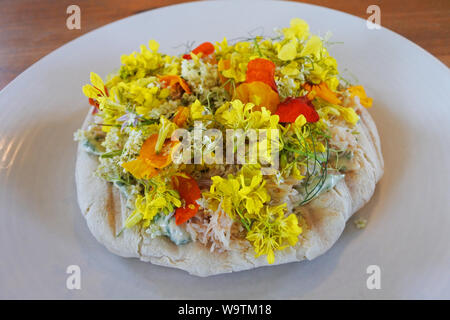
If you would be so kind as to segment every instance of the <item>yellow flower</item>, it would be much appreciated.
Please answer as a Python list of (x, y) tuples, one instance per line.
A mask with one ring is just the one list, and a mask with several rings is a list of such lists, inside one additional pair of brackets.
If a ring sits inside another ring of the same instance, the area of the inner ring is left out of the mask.
[(132, 79), (137, 79), (142, 78), (149, 74), (152, 71), (164, 66), (164, 60), (161, 55), (157, 51), (159, 47), (158, 43), (153, 40), (149, 40), (149, 46), (150, 50), (144, 45), (140, 45), (141, 53), (134, 52), (129, 55), (122, 55), (121, 60), (122, 66), (119, 73), (121, 78), (125, 80)]
[(153, 166), (150, 160), (143, 158), (139, 158), (134, 160), (133, 160), (123, 163), (122, 166), (125, 170), (131, 173), (135, 178), (140, 179), (149, 179), (153, 177), (158, 174), (158, 170)]
[(373, 100), (372, 98), (367, 97), (366, 93), (363, 86), (352, 86), (347, 89), (349, 92), (351, 97), (353, 98), (356, 96), (358, 96), (361, 104), (362, 105), (367, 108), (369, 108), (372, 106)]
[(246, 128), (259, 129), (276, 129), (278, 128), (279, 116), (277, 115), (272, 115), (270, 111), (263, 107), (260, 111), (253, 111), (247, 114), (246, 117), (248, 119), (247, 123)]
[(159, 48), (159, 43), (152, 39), (150, 40), (149, 41), (149, 46), (150, 50), (151, 50), (156, 53), (157, 52)]
[[(98, 109), (102, 111), (100, 115), (103, 119), (102, 131), (106, 132), (110, 131), (112, 125), (116, 124), (116, 119), (124, 114), (126, 108), (119, 102), (117, 102), (110, 97), (103, 81), (99, 75), (91, 71), (90, 76), (91, 84), (84, 85), (82, 88), (84, 94), (89, 98), (94, 100)], [(114, 94), (110, 95), (114, 97)]]
[[(280, 145), (279, 135), (268, 129), (278, 129), (279, 117), (278, 115), (273, 115), (264, 107), (259, 111), (253, 111), (254, 105), (250, 103), (244, 104), (239, 100), (235, 100), (226, 103), (216, 110), (215, 116), (215, 120), (227, 129), (244, 129), (244, 131), (255, 128), (260, 135), (258, 140), (255, 145), (250, 146), (255, 153), (252, 153), (259, 162), (264, 164), (273, 162), (272, 149)], [(245, 142), (245, 135), (238, 138), (237, 145)]]
[(265, 188), (265, 181), (263, 180), (260, 168), (257, 166), (244, 166), (241, 171), (238, 177), (240, 182), (240, 189), (238, 192), (241, 199), (243, 200), (246, 211), (246, 216), (250, 217), (257, 214), (263, 206), (263, 203), (267, 202), (271, 199)]
[(169, 188), (170, 183), (160, 178), (155, 178), (150, 181), (150, 190), (145, 190), (144, 196), (140, 195), (137, 196), (135, 202), (135, 209), (131, 215), (125, 220), (125, 227), (130, 228), (141, 222), (143, 227), (148, 227), (155, 216), (159, 213), (168, 214), (178, 207), (181, 207), (182, 204), (180, 200), (179, 195), (175, 190)]
[(90, 76), (90, 80), (92, 85), (88, 84), (83, 86), (82, 89), (83, 93), (88, 97), (93, 99), (97, 99), (100, 96), (106, 96), (105, 87), (104, 83), (100, 76), (97, 74), (91, 71)]
[(253, 52), (253, 48), (252, 50), (251, 46), (249, 42), (237, 42), (234, 47), (235, 47), (235, 51), (240, 53), (247, 54), (252, 54)]
[(227, 102), (217, 109), (215, 113), (215, 120), (227, 128), (238, 129), (276, 129), (278, 124), (279, 117), (276, 115), (272, 115), (266, 108), (262, 108), (261, 111), (253, 111), (254, 107), (254, 104), (250, 103), (243, 104), (241, 100), (234, 100), (230, 102)]
[(336, 77), (332, 77), (328, 79), (325, 82), (330, 90), (333, 91), (337, 91), (337, 88), (339, 84), (339, 79)]
[(220, 72), (221, 70), (223, 76), (227, 78), (230, 78), (235, 80), (235, 82), (241, 82), (245, 81), (246, 71), (246, 67), (247, 63), (239, 61), (239, 60), (240, 59), (233, 55), (231, 60), (221, 60), (218, 65), (218, 68)]
[(303, 20), (298, 18), (293, 18), (295, 19), (291, 19), (289, 28), (285, 28), (282, 30), (284, 35), (286, 39), (293, 39), (298, 38), (299, 40), (303, 40), (309, 37), (309, 27), (307, 23)]
[(301, 164), (297, 163), (294, 163), (292, 167), (292, 175), (294, 178), (298, 180), (301, 180), (306, 177), (302, 175), (300, 171), (298, 166)]
[(140, 115), (146, 116), (153, 109), (159, 107), (162, 102), (168, 95), (168, 89), (161, 89), (156, 86), (157, 82), (157, 77), (149, 77), (147, 78), (133, 80), (126, 82), (122, 81), (111, 88), (111, 96), (117, 97), (120, 102), (125, 105), (129, 104), (132, 105), (136, 105), (136, 112)]
[(284, 212), (286, 208), (286, 203), (278, 206), (265, 206), (263, 210), (261, 210), (257, 217), (253, 222), (250, 230), (247, 234), (246, 239), (252, 243), (257, 257), (263, 255), (267, 255), (267, 260), (269, 264), (274, 263), (275, 259), (274, 251), (278, 250), (282, 250), (289, 246), (294, 246), (298, 241), (298, 237), (302, 232), (302, 228), (298, 225), (298, 220), (295, 214), (290, 214), (288, 217), (284, 217)]
[(241, 200), (238, 193), (240, 186), (239, 181), (231, 176), (225, 179), (219, 176), (212, 176), (211, 179), (213, 183), (212, 184), (209, 192), (204, 193), (205, 198), (213, 200), (212, 203), (215, 212), (220, 204), (223, 211), (227, 214), (233, 219), (236, 217), (236, 209), (239, 205)]
[[(337, 69), (337, 63), (336, 59), (330, 56), (326, 56), (322, 58), (321, 62), (326, 66), (333, 69)], [(328, 53), (324, 47), (324, 54), (328, 55)]]
[(326, 104), (326, 105), (322, 107), (317, 111), (319, 114), (320, 118), (328, 120), (331, 114), (331, 116), (339, 117), (340, 116), (346, 121), (352, 125), (354, 125), (359, 121), (359, 117), (353, 108), (340, 106), (338, 105), (330, 104)]
[(206, 120), (214, 118), (212, 116), (205, 106), (202, 105), (200, 101), (197, 99), (191, 104), (190, 109), (190, 116), (193, 121), (200, 120)]
[(311, 36), (311, 38), (309, 39), (300, 53), (301, 56), (313, 56), (317, 59), (321, 58), (322, 46), (322, 40), (317, 36)]
[(270, 197), (265, 188), (265, 181), (263, 180), (261, 171), (258, 165), (251, 166), (247, 165), (241, 169), (237, 176), (229, 175), (226, 179), (215, 175), (211, 179), (213, 183), (210, 188), (210, 191), (203, 194), (205, 198), (210, 200), (212, 206), (216, 211), (220, 203), (223, 211), (233, 219), (239, 218), (245, 222), (257, 215), (265, 203), (270, 201)]
[(247, 65), (253, 56), (253, 50), (248, 42), (240, 42), (235, 45), (227, 49), (226, 52), (216, 52), (221, 58), (218, 63), (218, 70), (224, 78), (229, 78), (233, 79), (236, 83), (245, 81), (246, 77), (246, 73)]
[(279, 50), (278, 54), (278, 58), (283, 61), (287, 61), (295, 59), (295, 58), (297, 54), (297, 45), (295, 40), (291, 40), (282, 46)]
[(302, 114), (300, 114), (296, 119), (293, 125), (294, 128), (301, 129), (307, 122), (307, 121), (304, 115)]
[(161, 74), (168, 75), (175, 75), (180, 74), (181, 65), (180, 64), (180, 59), (179, 57), (167, 55), (163, 57), (164, 67), (163, 72), (162, 70)]
[(295, 76), (299, 74), (300, 72), (299, 67), (297, 62), (293, 61), (288, 64), (282, 67), (280, 71), (283, 75), (290, 76)]
[(228, 44), (227, 38), (225, 36), (222, 41), (223, 42), (216, 42), (215, 47), (215, 52), (217, 53), (221, 53), (219, 54), (224, 55), (228, 53), (233, 50), (233, 47), (230, 47)]
[(349, 123), (353, 125), (354, 125), (359, 121), (359, 117), (356, 113), (354, 109), (350, 107), (339, 107), (339, 109), (338, 109), (342, 117)]
[(246, 120), (245, 115), (255, 106), (250, 103), (244, 104), (239, 100), (232, 100), (234, 101), (224, 103), (223, 105), (216, 110), (215, 115), (216, 120), (227, 128), (231, 128), (235, 129), (240, 128), (244, 128)]
[(332, 105), (329, 105), (322, 107), (318, 110), (317, 111), (321, 119), (329, 120), (330, 116), (332, 116), (339, 117), (340, 115), (339, 109)]
[(155, 147), (155, 152), (158, 154), (161, 150), (167, 138), (169, 138), (176, 129), (176, 125), (165, 117), (161, 115), (160, 120), (160, 127), (157, 140)]
[(284, 228), (285, 234), (284, 233), (285, 239), (286, 239), (290, 246), (294, 246), (298, 241), (298, 237), (302, 232), (303, 231), (299, 224), (298, 220), (295, 214), (290, 214), (289, 216), (281, 221), (281, 226), (283, 230)]

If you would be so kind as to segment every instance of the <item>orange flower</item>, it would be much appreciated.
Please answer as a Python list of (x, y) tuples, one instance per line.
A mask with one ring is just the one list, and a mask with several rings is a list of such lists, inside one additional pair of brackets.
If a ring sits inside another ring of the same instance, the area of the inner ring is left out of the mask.
[[(204, 42), (194, 49), (191, 52), (197, 55), (201, 53), (203, 57), (205, 56), (212, 55), (210, 54), (214, 53), (215, 49), (213, 44), (209, 42)], [(188, 60), (192, 59), (191, 54), (187, 54), (183, 55), (183, 58)]]
[(165, 167), (170, 164), (172, 160), (171, 155), (173, 148), (178, 142), (176, 141), (167, 140), (165, 141), (161, 150), (158, 154), (155, 149), (158, 138), (158, 134), (155, 133), (150, 136), (144, 143), (141, 149), (139, 157), (141, 157), (150, 160), (152, 165), (156, 168), (161, 169)]
[(308, 94), (307, 96), (309, 100), (310, 100), (314, 99), (315, 95), (333, 104), (341, 104), (341, 100), (337, 97), (335, 93), (330, 90), (325, 82), (322, 82), (318, 85), (312, 85), (308, 83), (303, 84), (303, 88), (310, 92)]
[(194, 216), (198, 212), (199, 206), (196, 201), (201, 198), (201, 192), (195, 179), (185, 173), (181, 175), (176, 175), (172, 176), (172, 182), (174, 189), (178, 191), (180, 198), (184, 200), (184, 206), (176, 209), (175, 212), (175, 219), (177, 226), (185, 222)]
[(181, 106), (179, 107), (178, 107), (177, 111), (172, 121), (179, 127), (182, 127), (186, 122), (189, 116), (189, 109), (190, 108)]
[(247, 66), (246, 77), (246, 82), (249, 83), (256, 81), (260, 81), (265, 83), (271, 87), (274, 91), (278, 92), (277, 87), (275, 81), (275, 70), (276, 66), (272, 61), (265, 59), (261, 58), (257, 58), (250, 61)]
[(158, 78), (160, 81), (164, 86), (164, 87), (168, 87), (169, 86), (173, 88), (175, 85), (179, 84), (184, 91), (189, 94), (191, 93), (191, 91), (188, 85), (180, 76), (176, 75), (166, 75), (162, 76), (158, 76)]
[(124, 168), (134, 176), (139, 179), (147, 179), (153, 177), (159, 173), (158, 169), (162, 169), (170, 164), (172, 160), (172, 152), (179, 141), (174, 141), (166, 140), (160, 152), (156, 154), (155, 148), (158, 138), (158, 134), (153, 134), (143, 144), (137, 159), (123, 163), (122, 166)]
[(352, 86), (346, 89), (349, 91), (351, 97), (358, 96), (361, 104), (362, 105), (367, 108), (369, 108), (372, 106), (373, 100), (372, 98), (368, 97), (367, 96), (363, 86), (359, 86)]
[(269, 85), (263, 82), (259, 81), (255, 81), (250, 83), (242, 83), (236, 88), (235, 97), (245, 103), (252, 102), (256, 107), (252, 110), (261, 110), (261, 107), (265, 107), (267, 109), (272, 113), (276, 110), (278, 105), (280, 102), (278, 93), (273, 90)]
[(299, 97), (295, 98), (289, 97), (286, 100), (279, 104), (278, 108), (275, 113), (275, 114), (279, 116), (279, 123), (294, 123), (300, 114), (305, 117), (306, 121), (311, 123), (319, 121), (319, 116), (311, 102), (308, 98), (304, 97)]
[[(240, 100), (244, 103), (252, 102), (255, 106), (254, 110), (261, 110), (261, 107), (264, 107), (272, 113), (276, 110), (279, 103), (279, 97), (275, 80), (275, 64), (269, 60), (261, 58), (256, 58), (247, 63), (246, 81), (237, 86), (235, 90), (232, 94), (234, 99), (236, 98)], [(231, 67), (231, 62), (227, 59), (218, 62), (218, 69), (221, 80), (223, 84), (227, 79), (221, 75), (220, 71), (227, 70)], [(231, 95), (231, 87), (229, 83), (224, 87)]]

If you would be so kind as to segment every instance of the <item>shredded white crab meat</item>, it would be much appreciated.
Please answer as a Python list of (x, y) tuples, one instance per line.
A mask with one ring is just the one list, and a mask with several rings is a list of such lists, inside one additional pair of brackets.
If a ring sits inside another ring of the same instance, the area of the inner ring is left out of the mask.
[(299, 201), (300, 197), (298, 191), (293, 187), (301, 181), (299, 181), (293, 178), (288, 178), (282, 183), (278, 184), (272, 180), (268, 181), (266, 185), (267, 190), (271, 198), (270, 205), (278, 205), (286, 203), (287, 207), (287, 213), (291, 213), (295, 204)]
[(355, 150), (357, 146), (357, 142), (356, 138), (354, 134), (352, 134), (351, 129), (347, 127), (336, 126), (332, 126), (330, 129), (331, 137), (330, 141), (330, 145), (334, 147), (339, 150)]
[(198, 214), (187, 222), (186, 226), (186, 230), (194, 241), (198, 241), (204, 245), (211, 244), (210, 251), (212, 252), (216, 250), (218, 252), (222, 252), (230, 249), (230, 242), (232, 235), (234, 222), (228, 215), (223, 212), (219, 206), (218, 210), (215, 212), (211, 212), (208, 214)]

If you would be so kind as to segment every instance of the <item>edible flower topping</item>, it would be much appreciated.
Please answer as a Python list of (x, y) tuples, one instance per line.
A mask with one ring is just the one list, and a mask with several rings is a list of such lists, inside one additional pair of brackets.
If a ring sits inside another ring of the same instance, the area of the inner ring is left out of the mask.
[(279, 116), (279, 122), (284, 123), (294, 123), (299, 116), (302, 115), (305, 117), (306, 121), (311, 123), (319, 121), (319, 116), (311, 102), (308, 98), (304, 97), (300, 97), (296, 98), (288, 97), (285, 101), (279, 104), (278, 108), (275, 113), (275, 114)]
[(307, 96), (310, 100), (312, 100), (317, 96), (333, 104), (341, 104), (341, 100), (337, 97), (335, 93), (330, 90), (325, 82), (323, 82), (318, 85), (317, 85), (306, 83), (302, 86), (309, 92)]
[(176, 90), (176, 85), (180, 85), (183, 90), (187, 93), (190, 94), (191, 92), (191, 88), (190, 90), (189, 86), (180, 76), (176, 75), (166, 75), (162, 76), (158, 76), (158, 77), (160, 81), (163, 85), (165, 87), (169, 87), (173, 90)]
[(364, 87), (359, 85), (360, 86), (352, 86), (347, 89), (347, 90), (352, 98), (356, 96), (359, 97), (360, 104), (367, 108), (369, 108), (372, 106), (373, 100), (372, 98), (367, 97)]
[(281, 47), (278, 53), (278, 58), (283, 61), (288, 61), (293, 60), (296, 58), (297, 54), (297, 44), (295, 40), (291, 40), (285, 44)]
[(249, 230), (252, 217), (255, 217), (263, 207), (263, 204), (269, 201), (270, 197), (264, 186), (266, 182), (263, 180), (261, 171), (259, 166), (255, 165), (245, 165), (236, 177), (230, 175), (226, 178), (216, 176), (210, 177), (213, 183), (209, 192), (203, 194), (209, 200), (216, 211), (219, 207), (233, 219), (240, 219), (244, 226)]
[(83, 86), (82, 89), (83, 93), (89, 98), (89, 104), (93, 106), (94, 108), (92, 112), (94, 114), (98, 112), (99, 108), (99, 102), (96, 100), (100, 97), (105, 97), (109, 96), (108, 91), (103, 81), (99, 75), (91, 71), (90, 76), (90, 80), (92, 85), (88, 84)]
[(225, 43), (223, 43), (217, 47), (217, 51), (216, 53), (220, 58), (218, 65), (218, 70), (224, 78), (231, 79), (236, 83), (244, 82), (246, 78), (247, 65), (250, 60), (255, 57), (257, 53), (250, 42), (239, 42), (230, 48), (225, 41)]
[[(97, 175), (118, 187), (126, 198), (126, 207), (133, 210), (124, 223), (124, 229), (138, 226), (146, 237), (167, 236), (177, 245), (195, 240), (215, 251), (229, 250), (235, 241), (244, 241), (253, 246), (256, 257), (265, 255), (270, 264), (275, 262), (276, 251), (297, 245), (303, 230), (308, 227), (301, 207), (336, 185), (335, 179), (355, 170), (353, 151), (357, 143), (357, 130), (351, 128), (359, 122), (358, 103), (367, 108), (373, 104), (362, 86), (348, 86), (339, 75), (336, 61), (327, 50), (329, 34), (321, 37), (310, 34), (308, 23), (300, 19), (292, 19), (289, 27), (278, 31), (274, 38), (255, 36), (243, 41), (204, 42), (187, 54), (174, 56), (158, 52), (160, 46), (152, 39), (137, 52), (121, 56), (121, 70), (110, 75), (105, 82), (95, 73), (90, 73), (90, 83), (82, 87), (97, 115), (86, 130), (79, 130), (76, 137), (86, 151), (98, 157)], [(171, 158), (182, 149), (181, 162)], [(181, 134), (179, 141), (171, 137), (174, 132)], [(175, 239), (182, 233), (183, 242)]]
[(146, 228), (149, 226), (155, 216), (159, 213), (167, 215), (175, 210), (175, 208), (182, 206), (178, 194), (175, 190), (168, 188), (168, 185), (164, 179), (156, 177), (148, 181), (148, 185), (146, 185), (144, 194), (143, 196), (139, 194), (136, 198), (135, 204), (135, 208), (131, 215), (125, 220), (125, 228), (131, 228), (142, 221), (142, 226)]
[(247, 66), (246, 78), (246, 82), (249, 83), (256, 81), (262, 82), (268, 85), (277, 93), (277, 87), (275, 81), (275, 72), (276, 66), (272, 61), (265, 59), (261, 58), (257, 58), (250, 61)]
[(138, 125), (140, 117), (141, 119), (143, 115), (139, 115), (135, 113), (127, 111), (124, 115), (118, 118), (117, 117), (117, 121), (121, 121), (123, 122), (121, 128), (122, 131), (128, 126), (136, 127)]
[(122, 164), (122, 167), (128, 172), (132, 174), (135, 178), (140, 179), (149, 179), (157, 175), (159, 172), (152, 164), (150, 160), (142, 157), (138, 157), (137, 159), (126, 162)]
[(290, 27), (288, 28), (283, 28), (282, 31), (285, 38), (290, 40), (295, 39), (304, 40), (308, 38), (309, 34), (309, 25), (304, 20), (297, 18), (293, 18), (290, 22)]
[(197, 98), (190, 106), (189, 108), (190, 112), (190, 118), (195, 121), (198, 120), (205, 120), (213, 118), (211, 113), (210, 115), (210, 111), (204, 106), (201, 103)]
[(338, 106), (337, 109), (342, 117), (343, 117), (343, 119), (352, 125), (354, 125), (359, 121), (359, 117), (353, 108), (349, 107), (346, 107)]
[[(204, 42), (197, 47), (191, 51), (191, 53), (197, 55), (201, 54), (203, 56), (201, 57), (207, 56), (213, 53), (214, 53), (215, 48), (213, 44), (209, 42)], [(185, 54), (184, 56), (183, 54), (183, 59), (187, 59), (188, 60), (192, 59), (192, 58), (191, 54)]]
[(276, 129), (279, 119), (278, 115), (273, 115), (264, 107), (260, 110), (255, 110), (254, 104), (250, 103), (243, 104), (241, 100), (234, 100), (225, 104), (216, 110), (215, 117), (217, 121), (227, 128), (238, 129)]
[(163, 116), (161, 116), (160, 121), (160, 126), (158, 134), (156, 143), (154, 147), (154, 151), (158, 154), (160, 153), (167, 138), (170, 137), (176, 128), (175, 124)]
[(179, 142), (167, 140), (164, 142), (160, 151), (156, 153), (156, 146), (159, 134), (152, 134), (143, 144), (139, 155), (136, 159), (122, 164), (122, 167), (132, 174), (135, 177), (139, 179), (148, 179), (158, 174), (159, 170), (167, 166), (171, 163), (172, 159), (171, 155), (174, 148), (174, 146)]
[(317, 59), (320, 58), (323, 46), (322, 41), (318, 36), (311, 36), (309, 40), (308, 40), (303, 48), (300, 53), (300, 56), (304, 57), (305, 56), (312, 56)]
[(318, 108), (318, 112), (321, 118), (328, 120), (330, 119), (330, 116), (341, 117), (347, 122), (353, 126), (359, 121), (359, 116), (352, 107), (346, 107), (334, 104), (331, 104), (323, 100), (319, 102), (316, 98), (313, 103)]
[(138, 79), (143, 78), (152, 72), (164, 66), (165, 62), (161, 54), (158, 53), (159, 45), (155, 40), (150, 40), (148, 44), (148, 48), (144, 45), (140, 45), (140, 53), (134, 52), (129, 55), (122, 55), (121, 58), (122, 66), (119, 72), (119, 76), (121, 80)]
[(238, 86), (235, 93), (236, 98), (240, 100), (244, 103), (251, 103), (255, 105), (254, 110), (259, 110), (263, 107), (272, 112), (275, 111), (279, 103), (279, 97), (278, 93), (273, 90), (270, 86), (263, 82), (259, 81), (255, 81), (250, 83), (243, 83)]
[(179, 106), (181, 107), (178, 107), (174, 117), (173, 119), (173, 123), (174, 123), (179, 127), (183, 127), (184, 125), (187, 121), (189, 117), (190, 109), (187, 107)]
[(282, 250), (289, 246), (294, 246), (298, 241), (298, 236), (302, 233), (302, 229), (299, 225), (297, 217), (295, 214), (291, 214), (287, 217), (284, 216), (284, 212), (286, 208), (286, 203), (278, 206), (267, 206), (257, 214), (257, 218), (253, 222), (250, 230), (247, 234), (246, 239), (253, 243), (257, 258), (262, 255), (267, 255), (267, 260), (269, 264), (273, 264), (275, 260), (274, 250)]
[(269, 60), (261, 58), (257, 58), (248, 62), (247, 67), (245, 83), (240, 84), (236, 89), (234, 93), (235, 97), (245, 103), (253, 103), (255, 106), (254, 110), (261, 110), (261, 107), (265, 107), (268, 110), (273, 113), (276, 109), (279, 103), (279, 97), (275, 80), (275, 64)]
[(175, 190), (177, 190), (180, 196), (184, 203), (184, 206), (180, 207), (175, 210), (175, 219), (177, 226), (184, 223), (195, 215), (199, 208), (199, 204), (195, 201), (201, 198), (201, 193), (197, 183), (195, 179), (185, 173), (172, 176), (172, 183)]

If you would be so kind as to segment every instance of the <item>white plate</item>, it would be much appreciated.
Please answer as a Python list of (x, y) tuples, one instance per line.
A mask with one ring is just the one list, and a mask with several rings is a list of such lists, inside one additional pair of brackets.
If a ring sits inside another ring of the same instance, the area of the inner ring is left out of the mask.
[[(449, 205), (450, 77), (448, 68), (418, 46), (388, 30), (368, 30), (364, 20), (339, 12), (315, 6), (280, 2), (241, 2), (239, 6), (232, 3), (204, 2), (173, 6), (146, 12), (111, 24), (89, 33), (61, 47), (32, 66), (0, 92), (0, 107), (2, 114), (0, 133), (0, 298), (8, 298), (269, 298), (450, 298), (450, 209)], [(72, 139), (73, 132), (80, 126), (89, 107), (80, 87), (88, 82), (90, 70), (105, 75), (119, 66), (121, 54), (138, 50), (139, 45), (153, 38), (161, 42), (161, 51), (180, 53), (184, 50), (179, 46), (187, 41), (212, 41), (243, 36), (255, 29), (269, 35), (274, 27), (285, 27), (294, 16), (309, 21), (312, 32), (324, 34), (329, 30), (333, 32), (335, 41), (344, 41), (344, 45), (334, 45), (330, 51), (337, 59), (341, 70), (348, 69), (357, 76), (375, 102), (371, 112), (378, 126), (386, 165), (385, 174), (369, 204), (356, 215), (369, 219), (366, 229), (357, 230), (351, 220), (341, 238), (331, 250), (314, 261), (290, 264), (207, 278), (197, 278), (182, 271), (160, 267), (111, 254), (92, 237), (76, 203), (74, 171), (76, 145)], [(66, 285), (66, 267), (77, 264), (81, 269), (81, 290), (67, 290)], [(381, 270), (381, 290), (369, 290), (366, 285), (368, 265), (378, 265)]]

